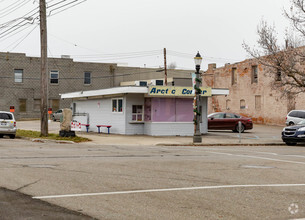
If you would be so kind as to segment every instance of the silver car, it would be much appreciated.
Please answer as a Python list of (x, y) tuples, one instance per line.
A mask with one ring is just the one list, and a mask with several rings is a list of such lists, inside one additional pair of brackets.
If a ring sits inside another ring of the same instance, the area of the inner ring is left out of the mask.
[(53, 121), (57, 121), (58, 120), (59, 121), (63, 114), (62, 111), (62, 109), (59, 109), (59, 110), (55, 112), (52, 114), (51, 113), (51, 118)]
[(305, 119), (305, 110), (293, 110), (289, 112), (286, 117), (286, 125), (289, 126), (295, 125), (297, 124), (304, 119)]
[(11, 139), (14, 139), (16, 135), (17, 128), (16, 126), (16, 122), (13, 113), (2, 111), (0, 111), (0, 135), (1, 139), (4, 135), (8, 135)]

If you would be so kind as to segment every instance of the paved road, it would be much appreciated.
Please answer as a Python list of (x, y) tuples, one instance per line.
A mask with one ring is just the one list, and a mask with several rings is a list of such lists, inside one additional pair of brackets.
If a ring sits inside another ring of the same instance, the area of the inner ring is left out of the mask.
[(43, 200), (99, 219), (292, 219), (305, 217), (305, 146), (293, 147), (282, 146), (262, 147), (189, 147), (135, 146), (104, 146), (90, 143), (86, 144), (69, 144), (37, 143), (21, 140), (0, 139), (0, 186), (30, 195), (39, 200)]
[(16, 220), (21, 219), (19, 220), (28, 219), (34, 220), (49, 219), (55, 219), (76, 220), (85, 220), (94, 219), (80, 213), (71, 211), (48, 203), (40, 200), (32, 199), (30, 196), (19, 193), (18, 192), (0, 188), (0, 216), (1, 220)]

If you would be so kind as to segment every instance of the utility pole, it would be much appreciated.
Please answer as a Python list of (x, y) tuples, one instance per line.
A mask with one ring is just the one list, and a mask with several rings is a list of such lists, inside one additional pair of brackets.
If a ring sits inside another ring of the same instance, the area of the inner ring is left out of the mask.
[(166, 53), (166, 48), (164, 48), (164, 66), (165, 80), (165, 86), (167, 86), (167, 68)]
[(48, 84), (47, 63), (47, 37), (46, 6), (46, 1), (44, 0), (40, 0), (39, 5), (40, 3), (40, 29), (41, 51), (41, 136), (48, 136), (48, 113), (47, 109), (48, 105)]

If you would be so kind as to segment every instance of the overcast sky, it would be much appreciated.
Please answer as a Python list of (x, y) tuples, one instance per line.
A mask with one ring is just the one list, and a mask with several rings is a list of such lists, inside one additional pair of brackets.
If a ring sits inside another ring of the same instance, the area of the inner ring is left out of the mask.
[[(283, 8), (289, 9), (291, 4), (289, 0), (181, 0), (88, 0), (65, 11), (55, 10), (51, 12), (52, 16), (48, 17), (48, 40), (49, 56), (71, 55), (75, 61), (116, 62), (130, 66), (147, 67), (154, 67), (163, 66), (163, 47), (168, 49), (167, 64), (175, 63), (178, 69), (194, 69), (193, 58), (199, 50), (203, 58), (203, 69), (207, 68), (207, 63), (215, 63), (219, 66), (244, 60), (248, 57), (242, 46), (243, 40), (250, 45), (255, 45), (257, 39), (256, 28), (262, 18), (276, 25), (278, 33), (282, 36), (289, 23), (283, 15)], [(36, 21), (23, 31), (18, 30), (15, 35), (0, 38), (0, 51), (5, 52), (18, 52), (25, 53), (29, 56), (40, 56), (39, 26)], [(31, 10), (39, 6), (38, 0), (0, 0), (0, 36), (3, 29), (1, 25), (10, 20), (22, 17)], [(14, 2), (19, 5), (24, 4), (21, 8), (16, 7), (12, 12), (8, 11)], [(48, 5), (56, 4), (61, 0), (48, 0)], [(53, 5), (48, 11), (57, 8)], [(73, 0), (67, 0), (66, 3), (73, 2)]]

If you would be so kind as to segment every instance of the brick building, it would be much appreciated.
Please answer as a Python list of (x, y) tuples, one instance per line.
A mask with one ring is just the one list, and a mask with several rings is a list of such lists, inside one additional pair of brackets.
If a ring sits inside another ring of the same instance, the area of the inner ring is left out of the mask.
[(215, 96), (209, 100), (209, 112), (232, 112), (251, 117), (255, 123), (275, 125), (285, 125), (285, 118), (288, 112), (293, 109), (305, 109), (305, 94), (300, 94), (296, 96), (284, 97), (279, 89), (273, 89), (272, 83), (276, 83), (273, 78), (269, 75), (262, 65), (259, 65), (254, 59), (250, 59), (237, 63), (224, 65), (224, 67), (216, 68), (216, 64), (209, 64), (208, 70), (203, 75), (204, 84), (212, 87), (213, 88), (228, 88), (230, 92), (228, 96)]
[[(120, 82), (129, 81), (155, 79), (160, 79), (164, 78), (164, 72), (155, 72), (159, 69), (148, 68), (122, 67), (114, 63), (100, 63), (76, 62), (67, 57), (62, 58), (49, 58), (48, 62), (49, 82), (48, 86), (49, 107), (52, 107), (54, 111), (60, 108), (70, 107), (71, 100), (60, 100), (60, 94), (77, 91), (83, 91), (108, 88), (120, 86)], [(0, 104), (0, 110), (5, 111), (9, 111), (10, 106), (15, 106), (15, 115), (17, 119), (26, 118), (40, 118), (40, 58), (36, 57), (29, 57), (22, 53), (0, 53), (0, 77), (1, 81), (0, 90), (1, 95)], [(190, 78), (191, 70), (168, 70), (168, 77)]]

